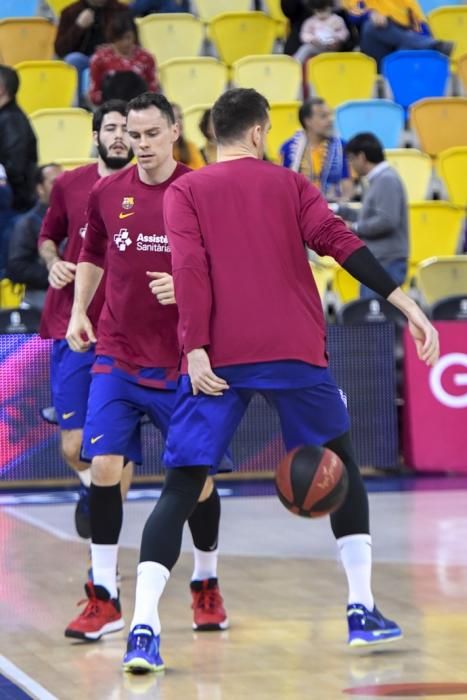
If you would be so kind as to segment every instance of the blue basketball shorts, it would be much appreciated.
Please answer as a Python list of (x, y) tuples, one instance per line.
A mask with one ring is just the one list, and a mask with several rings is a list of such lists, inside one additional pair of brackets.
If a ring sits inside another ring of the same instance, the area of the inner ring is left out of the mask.
[(176, 403), (167, 438), (163, 461), (167, 468), (202, 465), (209, 466), (212, 473), (227, 448), (254, 394), (259, 393), (276, 408), (279, 416), (283, 438), (287, 451), (304, 444), (322, 445), (348, 431), (350, 424), (344, 396), (327, 368), (314, 367), (301, 362), (287, 361), (216, 368), (215, 373), (227, 381), (229, 388), (220, 398), (203, 394), (193, 395), (189, 375), (183, 375), (179, 380)]
[(86, 420), (83, 437), (82, 456), (85, 461), (99, 455), (121, 455), (138, 464), (142, 462), (140, 419), (146, 413), (152, 422), (160, 431), (165, 439), (175, 402), (175, 391), (154, 389), (134, 382), (116, 373), (101, 374), (96, 372), (92, 377)]
[(78, 353), (71, 350), (66, 340), (54, 340), (52, 350), (50, 372), (51, 382), (52, 402), (57, 415), (57, 420), (61, 430), (83, 429), (85, 423), (91, 378), (91, 368), (95, 359), (94, 347), (83, 353)]

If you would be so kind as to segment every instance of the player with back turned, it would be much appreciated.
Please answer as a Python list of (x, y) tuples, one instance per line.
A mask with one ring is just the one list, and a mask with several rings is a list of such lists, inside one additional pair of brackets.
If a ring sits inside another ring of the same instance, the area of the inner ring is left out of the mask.
[[(167, 187), (190, 170), (173, 159), (173, 145), (179, 133), (171, 105), (161, 94), (145, 93), (128, 103), (127, 126), (129, 138), (137, 161), (135, 165), (95, 185), (89, 199), (87, 232), (76, 273), (74, 304), (67, 335), (70, 345), (75, 351), (84, 352), (98, 337), (83, 442), (83, 454), (92, 460), (92, 478), (90, 498), (93, 582), (86, 583), (87, 604), (81, 614), (71, 621), (64, 634), (68, 637), (94, 640), (123, 627), (116, 577), (118, 542), (122, 524), (122, 501), (119, 488), (126, 458), (141, 462), (140, 418), (146, 413), (165, 438), (174, 403), (179, 361), (177, 333), (178, 313), (173, 294), (170, 250), (164, 228), (162, 204)], [(195, 629), (226, 629), (228, 624), (217, 580), (217, 544), (221, 501), (212, 480), (207, 478), (194, 503), (188, 522), (193, 536), (195, 564), (191, 585)], [(88, 311), (106, 269), (105, 300), (97, 331)]]
[(166, 230), (171, 248), (175, 293), (180, 314), (179, 341), (184, 353), (176, 403), (167, 439), (164, 459), (167, 470), (162, 494), (143, 531), (134, 616), (123, 665), (130, 672), (161, 669), (159, 600), (179, 553), (182, 528), (201, 491), (206, 475), (222, 455), (255, 392), (263, 393), (277, 408), (287, 451), (302, 445), (326, 445), (345, 463), (349, 481), (348, 495), (342, 505), (331, 517), (331, 525), (349, 585), (347, 616), (350, 644), (372, 644), (395, 640), (403, 636), (397, 624), (385, 618), (376, 608), (371, 587), (371, 543), (368, 498), (354, 455), (349, 433), (349, 418), (339, 390), (328, 369), (325, 342), (325, 325), (320, 298), (307, 261), (305, 245), (322, 255), (331, 255), (358, 280), (389, 300), (406, 315), (420, 358), (431, 366), (439, 356), (438, 334), (421, 310), (400, 290), (357, 237), (329, 209), (321, 193), (302, 176), (262, 160), (266, 136), (270, 126), (267, 100), (253, 89), (233, 89), (223, 94), (213, 107), (212, 115), (218, 144), (218, 163), (178, 179), (167, 191), (164, 203)]

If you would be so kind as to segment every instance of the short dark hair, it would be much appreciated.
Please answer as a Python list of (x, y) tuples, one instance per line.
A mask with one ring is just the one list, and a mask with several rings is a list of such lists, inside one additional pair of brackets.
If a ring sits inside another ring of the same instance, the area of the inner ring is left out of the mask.
[(147, 91), (148, 87), (146, 81), (138, 74), (132, 71), (117, 71), (116, 73), (106, 75), (102, 84), (102, 96), (104, 100), (118, 99), (124, 101), (125, 103)]
[(60, 168), (61, 167), (58, 163), (50, 162), (37, 167), (35, 171), (34, 178), (35, 185), (43, 184), (45, 177), (45, 171), (47, 168), (54, 167)]
[(204, 111), (204, 112), (200, 120), (199, 125), (199, 129), (205, 138), (208, 139), (209, 137), (209, 123), (212, 111), (210, 107)]
[(159, 109), (165, 116), (169, 124), (175, 124), (175, 118), (173, 109), (166, 97), (158, 93), (146, 92), (130, 100), (127, 106), (126, 114), (128, 115), (130, 111), (141, 111), (149, 108), (153, 106)]
[(117, 112), (123, 116), (126, 116), (127, 112), (127, 104), (124, 100), (116, 99), (112, 99), (105, 102), (97, 108), (93, 115), (92, 126), (93, 131), (99, 132), (105, 115), (111, 112)]
[(319, 97), (314, 97), (307, 100), (300, 106), (298, 116), (301, 125), (304, 130), (305, 128), (305, 119), (310, 118), (313, 114), (313, 109), (317, 106), (326, 104), (324, 99)]
[(215, 134), (219, 143), (231, 143), (241, 138), (248, 129), (259, 123), (266, 123), (268, 116), (269, 104), (266, 98), (254, 89), (236, 88), (227, 91), (220, 96), (212, 108), (212, 116)]
[(368, 162), (375, 164), (377, 164), (385, 160), (385, 156), (383, 147), (380, 141), (373, 133), (367, 132), (363, 132), (356, 135), (348, 141), (345, 147), (346, 154), (358, 155), (360, 153), (364, 154)]
[(19, 77), (16, 70), (10, 66), (4, 65), (0, 65), (0, 80), (5, 88), (6, 91), (11, 99), (15, 98), (18, 91), (20, 82)]
[(111, 15), (109, 22), (106, 28), (105, 35), (108, 42), (112, 43), (123, 37), (126, 33), (131, 31), (135, 36), (136, 43), (139, 43), (139, 38), (137, 26), (132, 16), (129, 12), (123, 11)]
[(334, 9), (334, 4), (333, 0), (307, 0), (306, 5), (307, 9), (311, 12), (321, 11), (329, 8)]

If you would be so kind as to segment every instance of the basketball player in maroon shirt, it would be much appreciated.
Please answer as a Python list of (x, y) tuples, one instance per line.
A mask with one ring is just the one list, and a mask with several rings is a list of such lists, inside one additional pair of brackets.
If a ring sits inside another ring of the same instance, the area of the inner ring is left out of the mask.
[[(76, 275), (75, 299), (67, 336), (71, 347), (78, 352), (86, 352), (92, 342), (97, 341), (83, 442), (83, 454), (92, 460), (92, 479), (90, 496), (93, 582), (86, 584), (87, 604), (83, 612), (70, 623), (65, 632), (66, 637), (94, 640), (123, 627), (116, 577), (118, 541), (122, 523), (122, 501), (119, 487), (126, 457), (137, 463), (141, 461), (140, 418), (145, 413), (165, 437), (173, 409), (178, 376), (179, 350), (177, 335), (178, 311), (173, 297), (170, 250), (164, 230), (162, 200), (169, 185), (190, 170), (173, 159), (173, 145), (179, 134), (171, 106), (163, 95), (146, 93), (129, 102), (127, 128), (138, 164), (94, 185), (89, 199), (87, 232), (81, 252)], [(194, 618), (193, 627), (198, 630), (227, 629), (228, 623), (217, 581), (217, 545), (220, 510), (219, 496), (212, 480), (208, 479), (203, 492), (189, 519), (194, 545), (195, 567), (191, 584)], [(97, 332), (87, 312), (106, 269), (105, 301), (99, 320)]]
[(401, 628), (378, 611), (371, 588), (371, 543), (367, 494), (351, 446), (347, 409), (327, 366), (326, 331), (321, 301), (307, 261), (305, 245), (322, 255), (331, 255), (358, 280), (387, 299), (405, 314), (421, 360), (432, 366), (439, 357), (438, 334), (419, 307), (401, 291), (359, 239), (330, 210), (318, 190), (301, 175), (261, 160), (270, 123), (268, 101), (254, 90), (236, 89), (225, 92), (215, 103), (212, 114), (218, 146), (218, 162), (174, 181), (166, 192), (164, 203), (166, 230), (171, 248), (175, 292), (179, 313), (179, 342), (184, 354), (175, 407), (165, 448), (166, 478), (162, 494), (143, 531), (134, 617), (123, 665), (130, 672), (161, 670), (159, 600), (179, 555), (182, 529), (208, 475), (231, 439), (254, 393), (259, 391), (273, 403), (279, 415), (287, 451), (304, 444), (325, 445), (339, 455), (346, 467), (350, 485), (346, 499), (330, 519), (349, 586), (347, 616), (349, 645), (379, 644), (402, 638)]
[[(42, 225), (39, 240), (39, 251), (49, 271), (49, 287), (41, 320), (40, 337), (53, 339), (51, 362), (51, 378), (52, 400), (60, 430), (61, 449), (66, 462), (78, 475), (81, 481), (80, 495), (75, 514), (75, 523), (79, 535), (84, 538), (90, 538), (89, 511), (90, 464), (81, 460), (80, 453), (91, 377), (90, 371), (94, 358), (94, 348), (90, 346), (85, 354), (78, 355), (70, 350), (65, 338), (73, 301), (75, 271), (86, 230), (86, 211), (90, 191), (97, 181), (125, 167), (133, 158), (126, 130), (126, 103), (120, 100), (112, 100), (103, 104), (93, 115), (92, 127), (94, 143), (98, 150), (98, 158), (96, 163), (76, 168), (63, 174), (54, 184), (49, 207)], [(102, 284), (96, 294), (89, 312), (93, 322), (97, 322), (102, 307), (104, 290)], [(125, 474), (123, 488), (125, 494), (130, 482), (132, 469), (130, 465)]]

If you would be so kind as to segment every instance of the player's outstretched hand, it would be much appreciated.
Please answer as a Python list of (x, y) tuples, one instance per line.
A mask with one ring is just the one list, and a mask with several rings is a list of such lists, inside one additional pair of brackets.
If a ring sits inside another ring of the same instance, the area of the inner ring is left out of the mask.
[(154, 294), (161, 305), (167, 305), (176, 304), (174, 289), (173, 278), (170, 274), (161, 272), (151, 272), (149, 271), (145, 273), (153, 280), (149, 284), (150, 291)]
[(49, 285), (55, 289), (61, 289), (70, 283), (74, 281), (76, 269), (76, 264), (58, 259), (51, 265), (49, 272)]
[(392, 303), (406, 315), (409, 323), (409, 330), (414, 340), (416, 346), (418, 357), (429, 366), (434, 366), (439, 359), (440, 351), (439, 336), (437, 331), (417, 304), (398, 288), (387, 299)]
[(96, 342), (96, 338), (94, 332), (91, 322), (85, 312), (79, 311), (73, 311), (71, 316), (66, 335), (66, 339), (71, 350), (78, 352), (85, 352), (90, 348), (91, 344)]
[(224, 391), (226, 391), (229, 387), (225, 380), (217, 376), (212, 370), (208, 354), (204, 349), (195, 349), (187, 354), (188, 364), (188, 373), (190, 377), (192, 386), (193, 394), (196, 395), (201, 392), (207, 395), (216, 396), (222, 396)]

